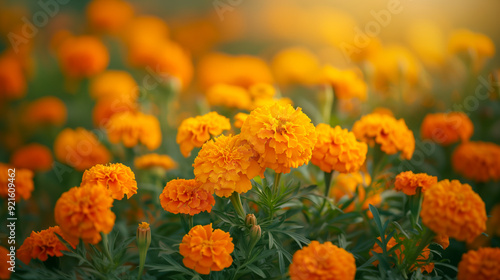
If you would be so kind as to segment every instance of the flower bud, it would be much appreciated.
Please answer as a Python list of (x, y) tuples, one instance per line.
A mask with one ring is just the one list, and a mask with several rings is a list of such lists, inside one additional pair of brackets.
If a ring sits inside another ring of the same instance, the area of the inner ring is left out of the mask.
[(151, 230), (149, 224), (145, 222), (143, 222), (138, 226), (137, 231), (136, 240), (140, 251), (144, 250), (147, 251), (151, 243)]
[(250, 250), (249, 251), (251, 252), (257, 243), (260, 239), (262, 234), (261, 229), (262, 228), (258, 225), (252, 225), (251, 230), (250, 228), (249, 242), (249, 246)]
[(251, 227), (252, 226), (257, 225), (257, 220), (254, 214), (247, 214), (246, 216), (245, 223), (246, 225)]

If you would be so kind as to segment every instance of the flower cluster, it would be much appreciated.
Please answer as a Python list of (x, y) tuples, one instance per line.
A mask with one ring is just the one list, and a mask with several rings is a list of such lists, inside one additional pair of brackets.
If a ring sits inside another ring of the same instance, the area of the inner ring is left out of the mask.
[(155, 150), (161, 145), (162, 137), (160, 128), (160, 124), (157, 118), (151, 115), (147, 115), (140, 112), (132, 112), (126, 111), (112, 115), (106, 128), (109, 140), (112, 143), (117, 143), (122, 142), (125, 147), (134, 147), (140, 143), (147, 147), (150, 150)]
[(137, 183), (135, 179), (135, 175), (130, 168), (120, 163), (104, 165), (96, 165), (88, 170), (85, 171), (82, 178), (81, 187), (90, 186), (98, 186), (107, 190), (113, 199), (121, 200), (126, 194), (128, 199), (132, 196), (137, 193)]
[(459, 141), (465, 142), (469, 140), (473, 133), (473, 124), (466, 114), (459, 112), (454, 112), (450, 113), (444, 113), (428, 114), (424, 119), (421, 126), (421, 137), (424, 139), (430, 139), (435, 142), (445, 146), (452, 144)]
[(395, 185), (395, 190), (401, 191), (408, 195), (415, 195), (417, 191), (417, 188), (420, 188), (421, 192), (426, 192), (429, 188), (437, 183), (437, 177), (428, 175), (424, 173), (415, 174), (411, 171), (407, 171), (401, 173), (396, 176)]
[(167, 211), (176, 214), (183, 213), (181, 214), (195, 215), (206, 210), (209, 214), (215, 201), (211, 193), (202, 188), (200, 183), (193, 179), (189, 180), (181, 179), (176, 179), (168, 182), (159, 197), (161, 205)]
[(42, 261), (46, 261), (49, 256), (54, 256), (58, 257), (63, 256), (62, 251), (69, 250), (58, 238), (55, 233), (63, 237), (63, 234), (59, 226), (55, 226), (39, 232), (32, 232), (29, 237), (25, 239), (23, 243), (17, 251), (19, 259), (27, 265), (33, 259), (38, 259)]
[(478, 141), (476, 142), (471, 142), (463, 143), (457, 147), (452, 156), (452, 163), (454, 170), (467, 178), (479, 182), (486, 182), (492, 180), (500, 180), (500, 146), (494, 143), (482, 142)]

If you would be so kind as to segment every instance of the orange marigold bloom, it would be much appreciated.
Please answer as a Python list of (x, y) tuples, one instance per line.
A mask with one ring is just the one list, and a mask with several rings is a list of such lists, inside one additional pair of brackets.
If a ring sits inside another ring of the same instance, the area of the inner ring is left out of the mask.
[(308, 116), (303, 113), (301, 108), (294, 109), (291, 105), (282, 105), (275, 102), (273, 105), (260, 107), (252, 111), (241, 128), (241, 138), (248, 141), (259, 155), (259, 163), (262, 168), (270, 168), (279, 173), (289, 173), (291, 167), (295, 168), (308, 163), (312, 156), (312, 151), (317, 140), (315, 128)]
[(112, 229), (114, 225), (116, 216), (111, 210), (113, 199), (101, 186), (93, 185), (89, 185), (85, 187), (74, 187), (61, 195), (57, 202), (54, 210), (56, 223), (59, 225), (65, 237), (72, 244), (78, 244), (79, 238), (87, 243), (96, 244), (100, 242), (101, 238), (100, 233), (108, 234)]
[(87, 5), (86, 14), (88, 21), (91, 27), (98, 32), (111, 33), (116, 33), (122, 29), (133, 16), (134, 10), (131, 4), (125, 1), (119, 0), (93, 0)]
[(27, 85), (25, 75), (23, 71), (23, 68), (20, 62), (14, 55), (2, 54), (0, 57), (0, 101), (4, 99), (7, 100), (14, 99), (18, 99), (24, 97), (26, 90)]
[(241, 128), (243, 124), (249, 115), (250, 114), (243, 113), (239, 112), (241, 113), (237, 113), (234, 117), (234, 127), (239, 128)]
[(10, 279), (11, 272), (8, 268), (12, 267), (11, 266), (8, 262), (11, 261), (10, 257), (7, 255), (10, 254), (9, 250), (2, 246), (0, 246), (0, 279)]
[(176, 142), (180, 145), (180, 150), (184, 157), (188, 157), (194, 147), (200, 147), (213, 136), (218, 136), (225, 130), (231, 129), (231, 127), (229, 119), (220, 115), (216, 112), (211, 112), (204, 115), (186, 119), (180, 124), (176, 138)]
[(469, 184), (462, 184), (457, 180), (444, 180), (439, 182), (425, 192), (420, 215), (424, 224), (438, 235), (443, 234), (461, 241), (466, 241), (470, 242), (481, 233), (486, 230), (486, 215), (485, 204), (479, 195), (474, 192)]
[(56, 138), (54, 144), (54, 152), (57, 159), (58, 160), (71, 166), (80, 171), (87, 169), (97, 164), (103, 164), (109, 162), (111, 156), (108, 150), (101, 144), (93, 133), (82, 128), (76, 128), (75, 130), (68, 128), (62, 130)]
[(62, 126), (66, 122), (67, 116), (67, 109), (64, 102), (58, 98), (53, 96), (47, 96), (38, 99), (30, 103), (27, 107), (25, 111), (24, 121), (29, 125), (49, 125)]
[(478, 142), (468, 142), (460, 144), (453, 153), (452, 158), (452, 162), (454, 170), (469, 179), (479, 182), (486, 182), (492, 180), (496, 181), (500, 179), (500, 146), (493, 143), (476, 141)]
[(337, 203), (342, 197), (346, 196), (349, 198), (353, 198), (358, 188), (358, 196), (364, 200), (365, 194), (365, 187), (369, 186), (371, 182), (371, 178), (369, 174), (358, 171), (354, 173), (341, 173), (336, 176), (334, 180), (334, 184), (331, 189), (329, 195), (334, 198)]
[(125, 112), (129, 112), (133, 113), (137, 111), (137, 103), (123, 98), (100, 98), (97, 102), (93, 109), (92, 114), (93, 122), (96, 127), (107, 127), (109, 121), (114, 114)]
[(282, 50), (273, 57), (271, 67), (278, 83), (282, 85), (294, 85), (292, 84), (307, 85), (312, 84), (315, 78), (315, 74), (319, 71), (320, 65), (317, 57), (313, 53), (306, 49), (299, 47), (293, 47)]
[(183, 261), (185, 266), (201, 274), (208, 274), (212, 271), (220, 271), (232, 265), (233, 260), (230, 254), (234, 251), (234, 245), (232, 239), (228, 233), (218, 229), (212, 230), (212, 224), (203, 226), (199, 225), (194, 227), (183, 237), (182, 242), (179, 246), (180, 255), (184, 256)]
[(139, 92), (139, 88), (136, 82), (130, 73), (125, 71), (115, 70), (107, 70), (97, 76), (91, 80), (89, 91), (91, 96), (95, 99), (101, 99), (106, 98), (119, 99), (130, 102), (135, 102), (138, 96)]
[(371, 145), (372, 147), (375, 143), (380, 145), (380, 149), (387, 154), (391, 155), (401, 151), (404, 158), (411, 159), (415, 148), (415, 141), (413, 133), (406, 125), (405, 121), (402, 119), (397, 120), (393, 117), (386, 115), (375, 114), (373, 113), (364, 116), (359, 120), (355, 122), (352, 130), (358, 139)]
[(291, 263), (289, 269), (290, 278), (293, 280), (309, 280), (313, 279), (332, 280), (345, 280), (354, 279), (356, 272), (355, 260), (352, 254), (343, 249), (338, 247), (330, 242), (326, 242), (322, 244), (317, 241), (312, 241), (309, 245), (295, 252)]
[(346, 129), (342, 129), (339, 125), (333, 128), (327, 124), (320, 123), (316, 127), (316, 131), (318, 138), (312, 154), (311, 162), (320, 167), (321, 170), (325, 172), (331, 172), (334, 170), (344, 173), (349, 173), (358, 171), (365, 161), (368, 147), (365, 143), (357, 141), (354, 134)]
[(150, 150), (155, 150), (161, 145), (162, 137), (159, 120), (152, 115), (147, 115), (140, 112), (132, 112), (127, 111), (114, 114), (111, 117), (106, 128), (109, 140), (112, 143), (117, 143), (122, 142), (125, 147), (134, 147), (140, 143), (147, 147)]
[(134, 160), (134, 164), (136, 168), (141, 169), (145, 169), (158, 167), (163, 169), (166, 171), (170, 170), (175, 169), (178, 167), (177, 162), (167, 155), (163, 155), (152, 153), (153, 154), (148, 154), (138, 157), (137, 156)]
[(252, 188), (251, 179), (263, 172), (256, 160), (257, 156), (250, 145), (246, 141), (242, 141), (240, 136), (226, 136), (222, 135), (214, 140), (211, 140), (204, 144), (193, 164), (195, 177), (197, 181), (201, 182), (204, 189), (219, 196), (229, 197), (233, 192), (244, 193)]
[(367, 96), (367, 86), (356, 70), (341, 70), (328, 65), (323, 68), (321, 72), (321, 76), (318, 82), (324, 84), (331, 86), (333, 88), (336, 98), (341, 99), (346, 99), (357, 98), (361, 100), (366, 100)]
[(396, 176), (395, 185), (395, 190), (402, 191), (407, 195), (416, 195), (416, 191), (420, 186), (421, 192), (425, 192), (432, 186), (437, 183), (437, 177), (428, 175), (424, 173), (415, 174), (411, 171), (407, 171), (401, 173)]
[(120, 163), (114, 163), (116, 164), (103, 165), (99, 164), (85, 171), (82, 178), (81, 187), (84, 187), (89, 185), (102, 187), (108, 190), (112, 198), (119, 200), (123, 199), (124, 195), (127, 195), (127, 199), (137, 193), (137, 183), (135, 179), (135, 175), (130, 168)]
[(163, 209), (174, 214), (182, 213), (183, 214), (195, 215), (206, 210), (209, 214), (215, 202), (215, 200), (211, 193), (201, 187), (201, 183), (193, 179), (189, 180), (181, 179), (176, 179), (168, 182), (159, 197)]
[(22, 199), (27, 200), (30, 198), (34, 188), (33, 178), (34, 174), (32, 170), (26, 169), (15, 168), (15, 176), (13, 182), (8, 180), (12, 178), (8, 175), (14, 172), (9, 172), (9, 169), (14, 169), (14, 167), (1, 163), (0, 164), (0, 181), (1, 185), (0, 190), (0, 197), (9, 198), (11, 193), (9, 190), (9, 184), (13, 183), (15, 187), (15, 201), (18, 202)]
[(192, 79), (193, 73), (193, 66), (190, 55), (183, 49), (183, 47), (173, 41), (165, 40), (157, 45), (152, 51), (153, 55), (147, 63), (147, 65), (156, 71), (157, 74), (165, 78), (165, 74), (170, 79), (174, 78), (178, 88), (186, 89), (189, 85)]
[(49, 256), (54, 256), (59, 257), (63, 256), (62, 251), (69, 250), (58, 238), (55, 233), (59, 234), (60, 236), (64, 236), (59, 226), (55, 226), (38, 232), (32, 231), (29, 237), (27, 237), (17, 251), (18, 257), (23, 263), (28, 264), (30, 263), (31, 259), (38, 259), (42, 261), (46, 261)]
[(452, 144), (459, 141), (465, 142), (469, 140), (473, 133), (474, 128), (472, 122), (467, 115), (461, 112), (452, 112), (450, 113), (444, 113), (428, 114), (424, 119), (421, 126), (421, 137), (424, 139), (430, 139), (435, 142), (445, 146)]
[(212, 106), (224, 106), (229, 108), (246, 109), (250, 108), (251, 101), (250, 96), (246, 89), (238, 86), (229, 85), (225, 84), (215, 84), (208, 89), (206, 96), (208, 103)]
[(445, 249), (448, 248), (450, 243), (449, 238), (449, 236), (442, 234), (440, 234), (435, 236), (433, 242), (434, 242), (442, 246), (444, 250)]
[(500, 280), (500, 248), (480, 248), (476, 251), (472, 250), (462, 255), (462, 259), (458, 265), (458, 271), (457, 280)]
[(11, 157), (11, 164), (16, 167), (29, 169), (35, 171), (47, 171), (51, 169), (54, 161), (51, 152), (49, 148), (43, 145), (35, 143), (31, 143), (33, 144), (26, 145), (20, 148), (13, 153)]
[(105, 70), (109, 62), (109, 56), (107, 48), (100, 40), (95, 37), (89, 36), (79, 36), (77, 37), (72, 37), (68, 38), (62, 42), (58, 49), (58, 56), (61, 67), (63, 71), (68, 77), (75, 78), (84, 78), (93, 76)]

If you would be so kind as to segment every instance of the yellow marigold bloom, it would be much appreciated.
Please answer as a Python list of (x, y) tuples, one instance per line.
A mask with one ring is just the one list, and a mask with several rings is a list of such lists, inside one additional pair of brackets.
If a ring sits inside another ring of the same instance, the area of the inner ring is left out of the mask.
[(244, 193), (252, 188), (251, 179), (260, 174), (263, 175), (263, 170), (259, 165), (256, 159), (258, 156), (246, 141), (242, 141), (240, 135), (234, 136), (226, 136), (222, 135), (214, 140), (211, 140), (204, 144), (193, 164), (195, 177), (197, 181), (202, 183), (201, 187), (210, 192), (222, 197), (229, 197), (233, 192)]
[(8, 194), (10, 194), (8, 185), (12, 182), (15, 186), (15, 201), (18, 202), (22, 199), (27, 200), (30, 198), (34, 188), (33, 178), (34, 174), (31, 170), (27, 169), (15, 168), (15, 178), (14, 182), (9, 181), (9, 179), (13, 178), (8, 175), (14, 172), (9, 172), (9, 169), (14, 169), (14, 167), (1, 163), (0, 164), (0, 181), (1, 185), (0, 190), (0, 197), (7, 198), (12, 197)]
[(38, 99), (30, 103), (27, 107), (24, 114), (24, 120), (27, 125), (32, 126), (49, 125), (62, 126), (66, 122), (67, 116), (67, 109), (65, 103), (58, 98), (53, 96), (47, 96)]
[(111, 33), (116, 33), (122, 29), (133, 16), (134, 12), (132, 5), (126, 1), (118, 0), (93, 0), (87, 5), (86, 14), (88, 21), (91, 27), (98, 32)]
[(72, 37), (68, 38), (62, 42), (58, 49), (58, 54), (59, 62), (63, 71), (68, 77), (75, 78), (85, 78), (93, 76), (105, 70), (109, 62), (109, 55), (106, 46), (97, 38), (90, 36), (80, 36), (76, 37)]
[(7, 262), (11, 261), (10, 258), (11, 257), (7, 255), (10, 254), (9, 250), (2, 246), (0, 246), (0, 279), (10, 279), (10, 278), (12, 272), (8, 269), (12, 266)]
[(225, 130), (231, 129), (231, 127), (229, 119), (220, 115), (216, 112), (211, 112), (204, 115), (186, 119), (180, 124), (176, 138), (176, 142), (180, 145), (181, 152), (185, 158), (189, 156), (193, 148), (200, 147), (213, 136), (218, 136)]
[(212, 230), (212, 224), (203, 226), (199, 225), (194, 227), (183, 237), (182, 242), (179, 246), (180, 254), (184, 257), (183, 262), (185, 266), (201, 274), (208, 274), (212, 271), (220, 271), (232, 265), (233, 260), (230, 254), (234, 251), (234, 245), (232, 239), (228, 233), (218, 229)]
[(26, 89), (27, 85), (25, 75), (21, 64), (17, 58), (13, 55), (3, 54), (0, 57), (0, 79), (1, 83), (0, 88), (0, 101), (5, 100), (18, 99), (24, 97), (26, 93)]
[(47, 171), (51, 169), (54, 161), (51, 152), (49, 148), (43, 145), (35, 143), (33, 143), (24, 146), (18, 149), (12, 154), (11, 159), (11, 164), (16, 167), (29, 169), (35, 171)]
[(106, 128), (109, 140), (112, 143), (117, 143), (122, 142), (125, 147), (134, 147), (140, 143), (147, 147), (150, 150), (155, 150), (161, 145), (162, 137), (159, 120), (152, 115), (147, 115), (140, 112), (132, 112), (127, 111), (114, 114), (110, 118)]
[(177, 162), (167, 155), (162, 155), (154, 153), (150, 154), (148, 154), (138, 157), (134, 158), (134, 164), (136, 168), (141, 169), (155, 168), (158, 167), (163, 169), (167, 171), (178, 168), (177, 167)]
[(458, 265), (458, 271), (457, 280), (500, 280), (500, 248), (480, 248), (476, 251), (472, 250), (462, 255), (462, 259)]
[(358, 171), (354, 173), (341, 173), (336, 176), (334, 180), (334, 184), (330, 191), (330, 196), (334, 198), (338, 202), (342, 197), (346, 196), (349, 198), (353, 198), (358, 188), (359, 197), (365, 197), (365, 187), (369, 186), (371, 182), (371, 178), (369, 174)]
[(479, 182), (486, 182), (492, 180), (496, 181), (500, 179), (500, 146), (493, 143), (476, 141), (474, 142), (468, 142), (460, 144), (453, 153), (452, 158), (452, 162), (454, 170), (469, 179)]
[(234, 127), (239, 128), (241, 128), (243, 124), (249, 115), (250, 114), (243, 113), (239, 112), (241, 113), (237, 113), (234, 117)]
[(356, 70), (341, 70), (333, 67), (327, 64), (321, 71), (320, 77), (318, 83), (325, 84), (330, 86), (333, 88), (336, 98), (341, 99), (346, 99), (357, 98), (361, 100), (366, 100), (367, 96), (367, 88), (366, 84), (360, 76)]
[(273, 105), (260, 107), (252, 111), (241, 128), (241, 136), (242, 140), (247, 140), (254, 149), (260, 156), (259, 163), (262, 168), (270, 168), (279, 173), (289, 173), (291, 167), (295, 168), (308, 163), (312, 156), (312, 151), (317, 140), (315, 128), (308, 116), (303, 113), (301, 108), (294, 109), (291, 105), (282, 105), (275, 102)]
[(111, 98), (112, 99), (119, 99), (124, 101), (133, 102), (138, 98), (139, 88), (137, 84), (132, 75), (125, 71), (115, 70), (107, 70), (97, 76), (91, 80), (89, 91), (92, 98), (97, 99)]
[(93, 122), (96, 127), (107, 127), (109, 121), (113, 115), (118, 113), (127, 112), (133, 113), (137, 111), (137, 104), (133, 101), (125, 99), (119, 98), (106, 98), (108, 97), (99, 99), (93, 109), (92, 114)]
[(453, 112), (451, 113), (444, 113), (428, 114), (424, 119), (421, 126), (421, 135), (423, 139), (430, 139), (433, 141), (445, 146), (452, 144), (459, 141), (465, 142), (469, 140), (473, 133), (474, 125), (467, 115), (461, 112)]
[(343, 129), (339, 126), (333, 128), (327, 124), (320, 123), (316, 127), (316, 131), (318, 138), (312, 154), (311, 162), (320, 167), (321, 170), (325, 172), (331, 172), (334, 170), (344, 173), (349, 173), (358, 171), (365, 161), (368, 147), (365, 143), (357, 141), (353, 133), (348, 131), (347, 129)]
[(260, 98), (254, 99), (253, 104), (251, 107), (252, 111), (253, 110), (259, 107), (270, 106), (277, 103), (283, 106), (289, 105), (293, 106), (293, 102), (290, 98), (284, 97), (286, 98)]
[(120, 163), (114, 163), (116, 164), (103, 165), (99, 164), (85, 171), (82, 178), (81, 187), (84, 187), (89, 185), (101, 187), (108, 190), (112, 198), (119, 200), (123, 199), (124, 195), (127, 195), (127, 199), (137, 193), (137, 183), (135, 179), (135, 175), (130, 168)]
[(101, 238), (100, 233), (108, 234), (112, 229), (114, 225), (116, 216), (111, 210), (113, 202), (113, 198), (109, 195), (107, 191), (100, 186), (94, 185), (89, 185), (85, 187), (74, 187), (61, 195), (57, 202), (54, 210), (56, 223), (59, 225), (65, 237), (73, 244), (78, 244), (80, 238), (87, 243), (96, 244), (100, 242)]
[(444, 250), (445, 249), (448, 248), (450, 243), (449, 238), (449, 236), (443, 234), (440, 234), (436, 235), (433, 241), (434, 242), (442, 246)]
[(489, 37), (485, 35), (480, 33), (476, 33), (469, 30), (463, 29), (457, 29), (450, 35), (448, 43), (448, 49), (450, 53), (455, 54), (464, 53), (470, 55), (472, 60), (473, 66), (475, 70), (479, 70), (484, 64), (485, 60), (494, 56), (495, 52), (495, 47), (493, 41)]
[(206, 210), (209, 214), (215, 202), (215, 200), (211, 193), (201, 187), (201, 183), (193, 179), (189, 180), (181, 179), (176, 179), (168, 182), (159, 197), (163, 209), (174, 214), (182, 214), (195, 215)]
[(99, 141), (93, 133), (82, 128), (76, 128), (75, 130), (68, 128), (62, 130), (56, 138), (54, 144), (54, 152), (57, 159), (58, 160), (71, 166), (77, 170), (82, 171), (91, 167), (97, 164), (103, 164), (109, 162), (111, 156), (109, 152)]
[(312, 241), (309, 245), (295, 252), (291, 263), (289, 269), (290, 278), (293, 280), (309, 280), (313, 279), (332, 280), (345, 280), (354, 279), (356, 272), (355, 260), (352, 254), (343, 249), (338, 247), (330, 242), (326, 242), (322, 244), (317, 241)]
[(424, 173), (415, 174), (411, 171), (407, 171), (401, 173), (396, 176), (395, 183), (395, 190), (401, 191), (408, 195), (415, 195), (418, 187), (423, 192), (427, 191), (429, 188), (437, 183), (437, 177), (428, 175)]
[(38, 232), (32, 231), (29, 237), (25, 239), (23, 243), (17, 251), (18, 257), (23, 263), (28, 264), (30, 263), (31, 259), (38, 259), (42, 261), (46, 261), (49, 256), (54, 256), (59, 257), (63, 256), (62, 251), (69, 250), (58, 238), (55, 233), (60, 234), (58, 235), (63, 236), (63, 233), (59, 227), (60, 226), (55, 226)]
[(292, 84), (307, 85), (312, 84), (315, 78), (315, 74), (319, 71), (320, 64), (315, 54), (304, 48), (300, 47), (290, 47), (292, 48), (283, 49), (273, 57), (271, 67), (278, 83), (281, 85), (294, 85)]
[(402, 158), (411, 159), (415, 148), (415, 141), (413, 133), (406, 125), (405, 121), (402, 119), (397, 120), (393, 117), (386, 115), (375, 114), (374, 113), (363, 116), (360, 120), (355, 122), (352, 130), (357, 139), (367, 143), (372, 147), (375, 143), (380, 145), (380, 149), (387, 154), (391, 155), (401, 151)]
[(229, 85), (225, 84), (217, 84), (210, 87), (207, 92), (206, 96), (208, 103), (212, 106), (224, 106), (229, 108), (246, 109), (250, 108), (251, 101), (250, 96), (246, 89), (238, 86)]
[(438, 235), (443, 234), (461, 241), (465, 240), (469, 242), (486, 230), (486, 214), (485, 205), (480, 196), (474, 192), (469, 184), (462, 184), (457, 180), (444, 180), (439, 182), (425, 192), (420, 215), (424, 224)]

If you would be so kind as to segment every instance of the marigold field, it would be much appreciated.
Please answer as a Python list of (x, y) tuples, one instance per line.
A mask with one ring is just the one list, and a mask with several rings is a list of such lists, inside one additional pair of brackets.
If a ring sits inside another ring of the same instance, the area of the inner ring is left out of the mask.
[(500, 43), (498, 11), (500, 4), (494, 1), (452, 1), (214, 0), (206, 1), (70, 0), (0, 1), (0, 279), (148, 280), (159, 279), (195, 280), (199, 279), (386, 280), (500, 280), (500, 60), (496, 50)]

